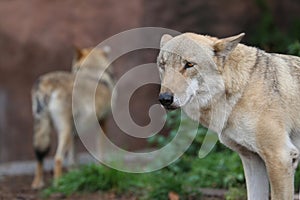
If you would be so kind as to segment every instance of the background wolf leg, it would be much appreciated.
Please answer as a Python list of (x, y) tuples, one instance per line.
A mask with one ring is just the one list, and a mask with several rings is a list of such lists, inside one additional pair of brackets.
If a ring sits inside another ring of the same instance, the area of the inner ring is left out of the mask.
[(67, 151), (71, 149), (73, 145), (73, 140), (72, 129), (69, 127), (65, 127), (63, 130), (58, 133), (58, 147), (55, 156), (54, 176), (54, 179), (57, 180), (62, 174), (62, 163), (64, 159), (63, 159)]
[(33, 189), (38, 189), (43, 187), (44, 186), (43, 173), (43, 162), (45, 157), (48, 153), (50, 149), (50, 134), (52, 130), (51, 121), (49, 117), (48, 113), (42, 113), (39, 115), (35, 114), (34, 117), (34, 129), (33, 144), (36, 157), (37, 160), (35, 174), (32, 186)]

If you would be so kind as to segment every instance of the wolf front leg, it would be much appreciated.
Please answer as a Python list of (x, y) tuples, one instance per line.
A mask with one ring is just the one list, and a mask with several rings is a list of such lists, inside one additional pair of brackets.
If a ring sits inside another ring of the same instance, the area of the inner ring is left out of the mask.
[(257, 154), (249, 152), (245, 153), (241, 153), (239, 154), (242, 161), (246, 180), (247, 192), (247, 199), (250, 200), (268, 200), (269, 198), (269, 183), (266, 168), (263, 160)]
[(271, 189), (271, 194), (272, 200), (293, 200), (294, 192), (294, 184), (295, 162), (298, 162), (298, 158), (299, 152), (291, 149), (289, 150), (279, 151), (275, 151), (271, 154), (267, 155), (265, 159), (267, 169), (270, 181)]
[(256, 139), (259, 149), (259, 153), (265, 163), (268, 175), (270, 181), (271, 191), (271, 200), (293, 200), (294, 192), (294, 176), (295, 170), (297, 166), (299, 158), (299, 151), (292, 143), (288, 133), (286, 132), (286, 128), (280, 122), (271, 120), (275, 117), (264, 117), (264, 119), (260, 120), (260, 123), (257, 129)]

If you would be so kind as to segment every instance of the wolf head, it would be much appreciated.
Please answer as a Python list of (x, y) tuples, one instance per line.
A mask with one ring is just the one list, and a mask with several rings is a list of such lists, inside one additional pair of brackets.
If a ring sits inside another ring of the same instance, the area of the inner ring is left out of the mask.
[[(81, 49), (77, 47), (75, 47), (75, 53), (73, 59), (72, 68), (72, 72), (75, 73), (79, 70), (92, 73), (97, 70), (97, 71), (100, 69), (105, 70), (107, 67), (109, 63), (108, 62), (108, 55), (110, 52), (110, 47), (106, 46), (102, 48), (83, 48)], [(107, 69), (110, 70), (112, 69)]]
[(185, 106), (193, 102), (197, 108), (202, 108), (210, 106), (211, 102), (225, 93), (224, 82), (222, 76), (223, 71), (222, 66), (230, 54), (238, 44), (244, 35), (243, 33), (239, 35), (222, 39), (190, 33), (187, 33), (174, 37), (167, 35), (162, 36), (160, 45), (161, 49), (157, 60), (161, 81), (161, 92), (160, 90), (159, 100), (166, 109), (174, 109)]

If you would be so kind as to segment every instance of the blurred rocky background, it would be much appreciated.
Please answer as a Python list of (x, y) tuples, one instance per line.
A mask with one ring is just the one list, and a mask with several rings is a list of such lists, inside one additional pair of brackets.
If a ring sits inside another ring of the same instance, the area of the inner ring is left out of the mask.
[[(266, 50), (285, 52), (286, 44), (300, 38), (300, 0), (209, 0), (154, 0), (150, 1), (144, 0), (131, 0), (127, 1), (109, 0), (26, 0), (0, 0), (0, 162), (33, 159), (34, 157), (32, 146), (32, 123), (30, 93), (31, 86), (39, 75), (55, 70), (70, 70), (74, 45), (81, 47), (94, 46), (109, 37), (120, 32), (133, 28), (145, 26), (155, 26), (168, 28), (183, 32), (189, 31), (221, 37), (228, 36), (242, 32), (246, 33), (245, 43), (259, 46), (261, 41), (268, 45), (261, 46)], [(146, 86), (137, 92), (132, 100), (131, 112), (134, 119), (141, 124), (149, 123), (148, 109), (153, 103), (157, 103), (158, 86)], [(145, 53), (141, 52), (131, 57), (122, 58), (115, 63), (116, 76), (119, 77), (125, 72), (136, 65), (149, 62), (155, 62), (155, 51)], [(146, 144), (145, 140), (135, 139), (124, 134), (114, 125), (113, 120), (110, 120), (108, 135), (115, 143), (132, 150), (141, 148)]]

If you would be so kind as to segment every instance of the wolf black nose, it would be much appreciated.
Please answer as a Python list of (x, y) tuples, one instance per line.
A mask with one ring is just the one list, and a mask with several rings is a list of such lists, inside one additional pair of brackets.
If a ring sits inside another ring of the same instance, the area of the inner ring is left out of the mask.
[(159, 99), (160, 103), (164, 106), (170, 106), (173, 102), (173, 95), (171, 93), (165, 92), (167, 93), (163, 93), (159, 95)]

